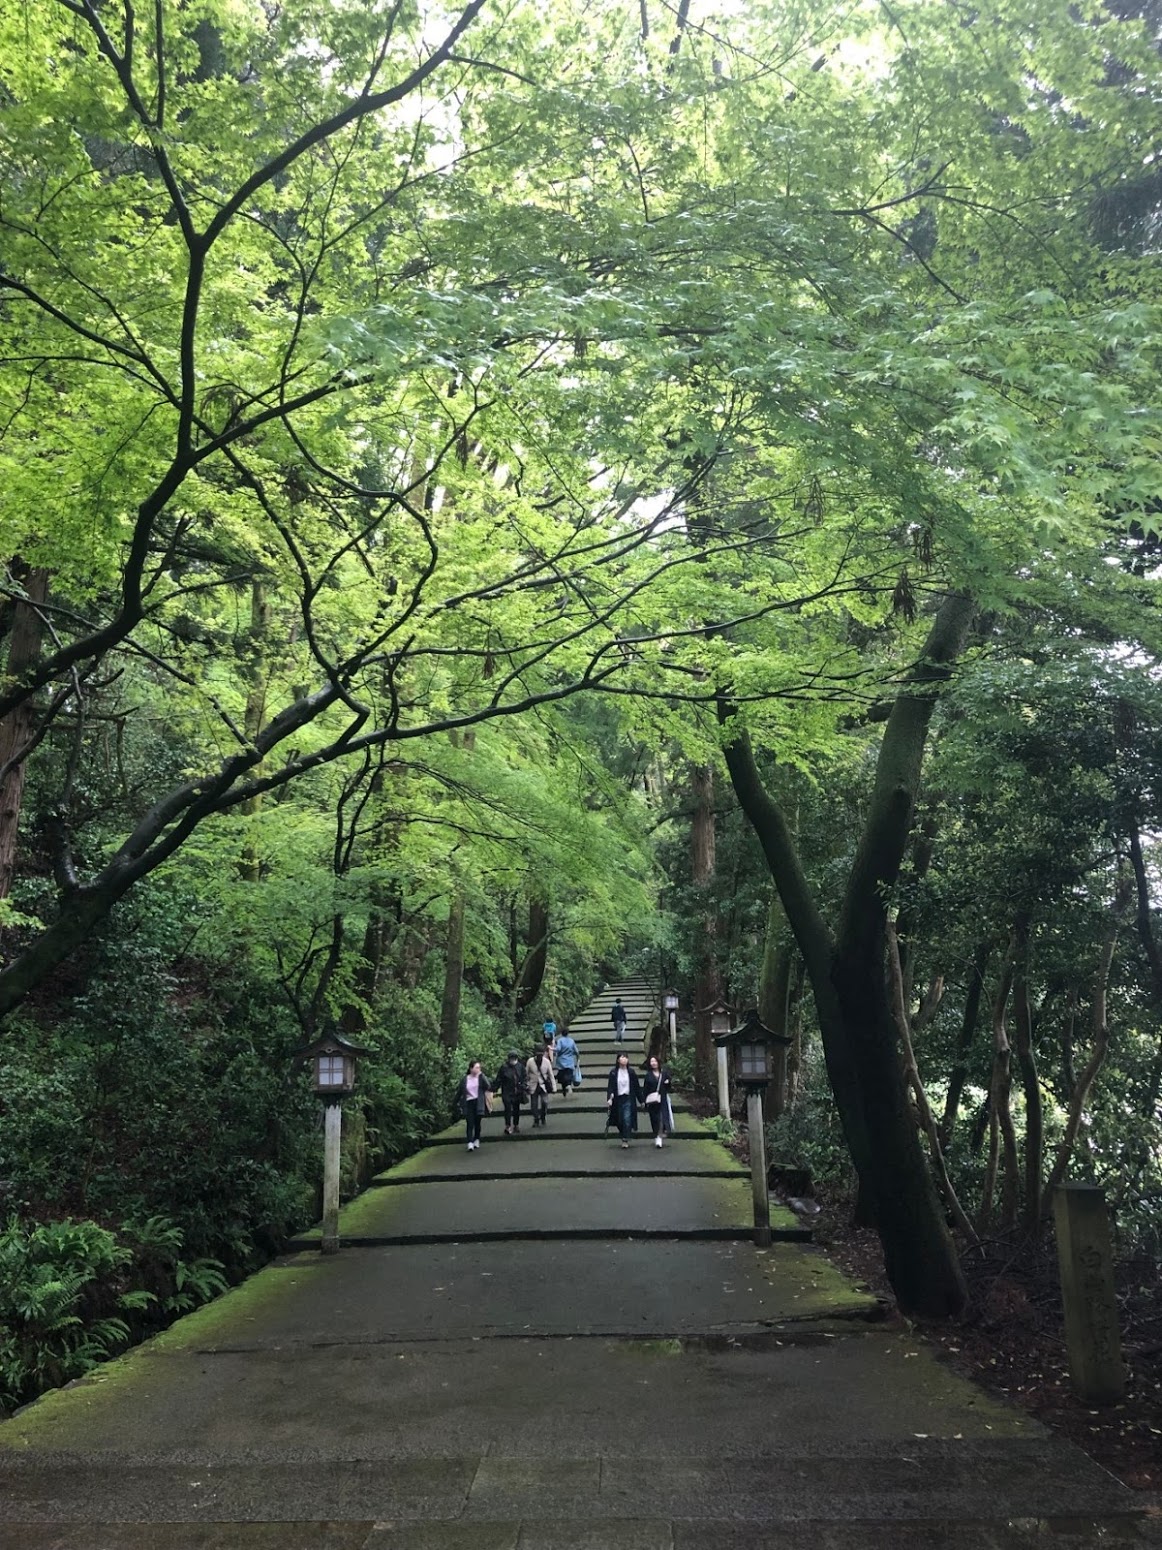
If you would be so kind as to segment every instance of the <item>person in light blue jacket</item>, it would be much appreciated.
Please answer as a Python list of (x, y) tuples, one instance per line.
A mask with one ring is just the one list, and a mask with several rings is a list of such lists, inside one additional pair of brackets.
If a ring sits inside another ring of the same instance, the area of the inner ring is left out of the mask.
[(579, 1065), (579, 1051), (575, 1042), (567, 1031), (558, 1035), (556, 1046), (556, 1066), (558, 1083), (566, 1100), (577, 1080)]

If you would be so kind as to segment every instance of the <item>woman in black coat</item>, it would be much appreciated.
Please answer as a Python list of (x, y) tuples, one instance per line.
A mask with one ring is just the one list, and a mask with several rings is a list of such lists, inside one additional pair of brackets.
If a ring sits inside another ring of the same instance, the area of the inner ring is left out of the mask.
[(669, 1069), (662, 1066), (657, 1056), (651, 1054), (643, 1074), (642, 1085), (645, 1107), (650, 1119), (655, 1146), (661, 1148), (664, 1143), (664, 1135), (673, 1129), (672, 1112), (670, 1103), (671, 1077)]
[(527, 1087), (525, 1066), (516, 1050), (510, 1050), (506, 1062), (498, 1069), (495, 1084), (503, 1102), (506, 1135), (519, 1135), (520, 1105), (527, 1099)]
[(637, 1112), (644, 1100), (638, 1073), (630, 1068), (628, 1054), (623, 1053), (618, 1055), (616, 1064), (609, 1073), (607, 1084), (607, 1107), (609, 1111), (607, 1126), (612, 1122), (617, 1125), (623, 1148), (628, 1148), (631, 1134), (638, 1129)]
[(489, 1111), (488, 1095), (492, 1084), (484, 1074), (480, 1060), (473, 1060), (458, 1087), (455, 1099), (455, 1107), (465, 1117), (467, 1130), (467, 1150), (479, 1149), (482, 1117)]

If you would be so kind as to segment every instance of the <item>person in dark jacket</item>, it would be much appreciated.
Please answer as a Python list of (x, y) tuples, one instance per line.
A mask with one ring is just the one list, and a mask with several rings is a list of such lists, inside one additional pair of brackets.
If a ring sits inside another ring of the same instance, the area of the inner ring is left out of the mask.
[(459, 1085), (455, 1100), (456, 1107), (466, 1120), (468, 1150), (480, 1149), (481, 1120), (488, 1111), (488, 1095), (493, 1086), (484, 1074), (480, 1060), (473, 1059)]
[(627, 1020), (627, 1012), (619, 997), (616, 997), (611, 1013), (616, 1042), (621, 1043), (624, 1038)]
[(643, 1102), (643, 1094), (637, 1072), (630, 1068), (628, 1054), (620, 1053), (614, 1067), (610, 1070), (607, 1083), (607, 1107), (610, 1112), (606, 1123), (616, 1123), (623, 1148), (628, 1148), (631, 1136), (638, 1128), (637, 1113)]
[(518, 1052), (510, 1049), (506, 1061), (498, 1071), (495, 1084), (501, 1095), (504, 1111), (506, 1135), (519, 1135), (520, 1105), (527, 1095), (527, 1089), (525, 1068)]
[(672, 1111), (670, 1102), (671, 1076), (669, 1068), (662, 1066), (656, 1055), (650, 1055), (642, 1079), (642, 1087), (645, 1107), (650, 1119), (655, 1146), (661, 1148), (664, 1143), (664, 1135), (672, 1131), (673, 1127)]

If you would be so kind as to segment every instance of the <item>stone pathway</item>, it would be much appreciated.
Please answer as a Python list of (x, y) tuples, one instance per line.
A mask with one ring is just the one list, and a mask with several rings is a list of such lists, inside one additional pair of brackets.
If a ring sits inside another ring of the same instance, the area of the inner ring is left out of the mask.
[(574, 1024), (587, 1077), (581, 1095), (555, 1102), (546, 1128), (505, 1140), (499, 1118), (489, 1120), (484, 1146), (469, 1155), (455, 1126), (344, 1209), (342, 1254), (323, 1259), (307, 1234), (294, 1252), (141, 1348), (0, 1424), (0, 1550), (604, 1550), (615, 1545), (655, 1550), (1011, 1550), (1153, 1543), (1132, 1496), (1083, 1455), (957, 1378), (909, 1333), (877, 1323), (875, 1301), (846, 1284), (788, 1216), (775, 1221), (785, 1240), (762, 1252), (749, 1242), (750, 1194), (746, 1174), (681, 1105), (673, 1142), (654, 1149), (647, 1126), (628, 1152), (603, 1134), (605, 1075), (615, 1055), (608, 1009), (617, 990), (631, 1011), (627, 1043), (636, 1062), (653, 1008), (645, 985), (611, 986)]

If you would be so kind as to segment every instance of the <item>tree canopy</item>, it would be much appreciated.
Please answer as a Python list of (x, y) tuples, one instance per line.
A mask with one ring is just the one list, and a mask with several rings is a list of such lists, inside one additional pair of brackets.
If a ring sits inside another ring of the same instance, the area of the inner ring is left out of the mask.
[[(325, 1020), (382, 1032), (419, 1105), (443, 1102), (404, 1068), (543, 1008), (625, 953), (681, 944), (691, 921), (656, 909), (687, 767), (733, 780), (765, 851), (811, 985), (848, 1146), (881, 1211), (907, 1173), (919, 1190), (889, 1262), (904, 1267), (921, 1215), (943, 1236), (900, 1053), (895, 941), (905, 1017), (921, 1014), (921, 970), (968, 994), (974, 963), (1009, 957), (1018, 985), (1093, 982), (1110, 920), (1136, 918), (1156, 1012), (1157, 630), (1157, 20), (1149, 7), (1010, 1), (730, 7), (486, 4), (430, 12), (408, 4), (31, 1), (0, 5), (0, 518), (7, 659), (0, 699), (0, 1009), (11, 1031), (65, 1022), (132, 919), (155, 920), (159, 956), (220, 1015), (221, 974), (280, 1008), (257, 1038), (256, 1073)], [(701, 973), (749, 995), (763, 947), (723, 932)], [(952, 1249), (943, 1292), (896, 1283), (917, 1304), (956, 1304)], [(899, 1124), (899, 1149), (870, 1147), (888, 1110)], [(150, 914), (191, 920), (186, 948)], [(986, 1125), (1002, 1125), (996, 1076)]]

